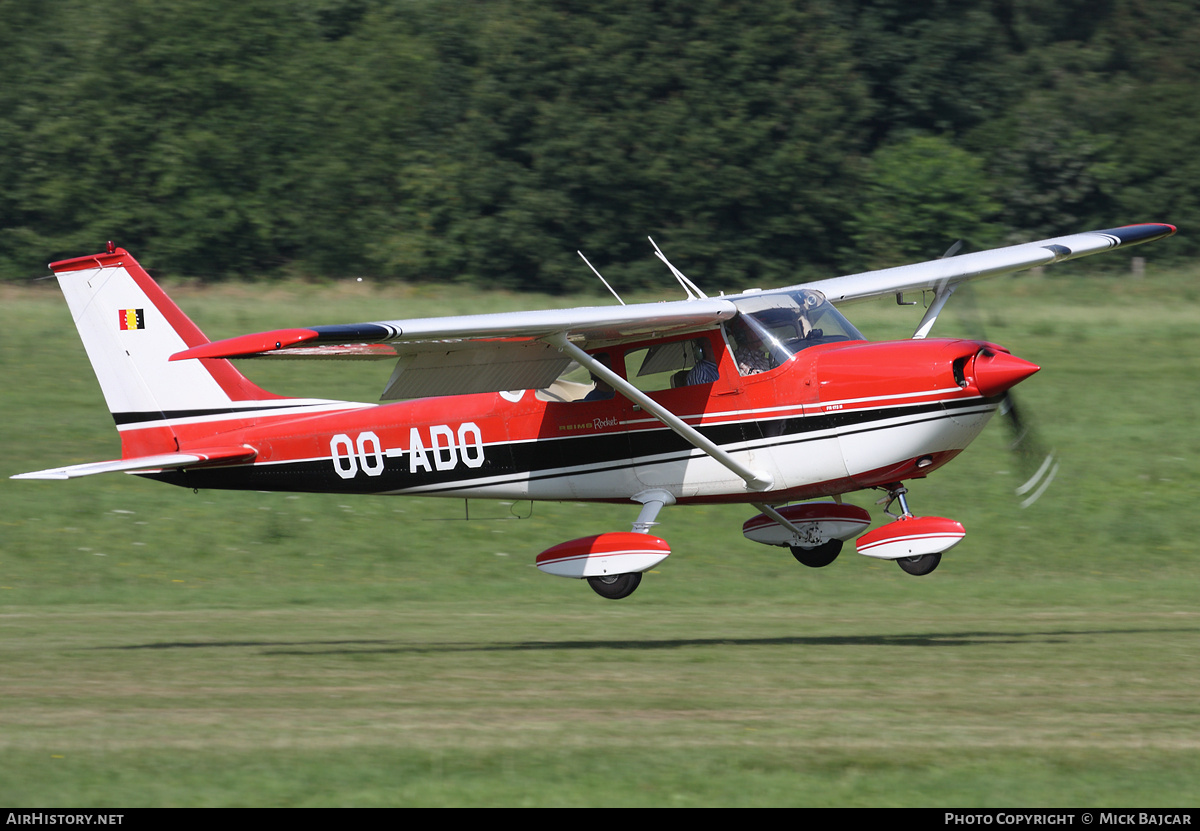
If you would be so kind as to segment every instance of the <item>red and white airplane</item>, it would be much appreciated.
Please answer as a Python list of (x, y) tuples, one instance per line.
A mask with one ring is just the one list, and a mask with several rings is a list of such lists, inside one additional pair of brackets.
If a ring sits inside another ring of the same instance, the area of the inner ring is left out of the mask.
[[(642, 506), (631, 528), (569, 540), (538, 555), (537, 566), (547, 573), (585, 580), (604, 598), (625, 598), (670, 551), (666, 541), (649, 533), (664, 505), (746, 503), (760, 512), (742, 527), (749, 540), (790, 548), (799, 561), (812, 567), (830, 564), (849, 538), (865, 556), (896, 560), (908, 574), (927, 574), (965, 533), (955, 520), (912, 514), (903, 484), (947, 464), (979, 434), (1011, 388), (1040, 368), (989, 342), (926, 337), (948, 298), (961, 283), (1160, 239), (1176, 232), (1172, 225), (1143, 223), (764, 291), (708, 298), (657, 251), (689, 296), (673, 302), (286, 328), (211, 343), (124, 249), (52, 263), (121, 438), (122, 458), (17, 475), (23, 479), (64, 479), (120, 470), (190, 488), (389, 494), (520, 500), (632, 502)], [(255, 386), (228, 359), (265, 356), (391, 359), (395, 367), (378, 404), (278, 396)], [(833, 303), (916, 292), (928, 293), (930, 304), (911, 340), (868, 343)], [(869, 512), (840, 501), (845, 492), (883, 489), (890, 521), (868, 534)]]

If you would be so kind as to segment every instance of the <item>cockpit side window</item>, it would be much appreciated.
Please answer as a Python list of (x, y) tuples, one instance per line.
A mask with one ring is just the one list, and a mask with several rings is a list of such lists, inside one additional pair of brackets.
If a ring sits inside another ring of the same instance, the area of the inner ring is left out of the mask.
[[(571, 362), (567, 368), (551, 386), (537, 390), (535, 394), (538, 400), (557, 402), (599, 401), (608, 400), (615, 396), (615, 392), (611, 386), (597, 378), (586, 368), (575, 362)], [(611, 357), (606, 353), (596, 353), (595, 357), (607, 367), (612, 368)]]
[(686, 386), (715, 383), (719, 378), (718, 366), (709, 337), (699, 337), (688, 340), (660, 343), (627, 352), (625, 358), (626, 377), (640, 390), (650, 392)]
[[(713, 384), (719, 380), (719, 343), (715, 350), (711, 334), (688, 339), (661, 342), (631, 350), (593, 353), (595, 358), (627, 379), (642, 392), (653, 392), (680, 387)], [(615, 397), (614, 389), (578, 363), (572, 362), (551, 386), (535, 391), (538, 400), (560, 402), (603, 401)]]

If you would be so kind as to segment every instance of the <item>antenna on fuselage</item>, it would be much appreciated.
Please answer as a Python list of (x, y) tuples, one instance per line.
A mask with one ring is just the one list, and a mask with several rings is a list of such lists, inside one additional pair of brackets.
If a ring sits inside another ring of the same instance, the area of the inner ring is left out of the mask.
[(666, 258), (652, 238), (648, 237), (655, 250), (656, 255), (670, 270), (683, 287), (689, 299), (707, 299), (707, 296)]
[(601, 274), (580, 251), (577, 250), (577, 253), (600, 280), (621, 305), (626, 305), (617, 293)]

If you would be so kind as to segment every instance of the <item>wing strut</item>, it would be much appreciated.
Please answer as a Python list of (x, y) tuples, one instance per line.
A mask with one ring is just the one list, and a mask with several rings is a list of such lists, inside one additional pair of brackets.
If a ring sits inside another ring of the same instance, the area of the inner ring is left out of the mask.
[(607, 382), (616, 390), (654, 416), (677, 434), (743, 479), (749, 489), (756, 491), (769, 491), (775, 483), (769, 472), (751, 470), (739, 462), (730, 454), (623, 378), (570, 341), (564, 333), (558, 333), (545, 338), (548, 342), (561, 349), (594, 374)]
[[(934, 301), (928, 308), (912, 338), (913, 339), (924, 339), (928, 334), (949, 297), (954, 293), (958, 284), (951, 284), (949, 278), (944, 278), (936, 287), (934, 291)], [(963, 240), (960, 239), (953, 243), (939, 259), (945, 259), (956, 256), (963, 247)], [(901, 292), (897, 297), (898, 304), (902, 296)]]
[(943, 281), (935, 290), (934, 300), (927, 309), (912, 339), (924, 339), (928, 334), (947, 301), (957, 288), (957, 284), (951, 285), (947, 281)]

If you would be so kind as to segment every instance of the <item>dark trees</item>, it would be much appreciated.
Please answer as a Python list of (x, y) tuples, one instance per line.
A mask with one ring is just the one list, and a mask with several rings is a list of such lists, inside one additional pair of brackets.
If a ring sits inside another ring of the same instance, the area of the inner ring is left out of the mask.
[[(165, 0), (4, 0), (10, 36), (0, 61), (0, 271), (7, 277), (37, 274), (48, 259), (91, 251), (111, 237), (159, 269), (205, 277), (245, 274), (362, 272), (418, 280), (468, 280), (516, 288), (573, 289), (592, 280), (573, 252), (580, 247), (622, 289), (667, 282), (644, 237), (649, 234), (701, 285), (715, 290), (784, 283), (843, 270), (934, 256), (959, 237), (981, 246), (1128, 221), (1199, 222), (1195, 100), (1200, 66), (1191, 47), (1200, 31), (1200, 13), (1184, 0), (1058, 3), (865, 0), (835, 4), (790, 1), (646, 0), (445, 2), (441, 0), (214, 0), (203, 5)], [(1195, 246), (1183, 235), (1155, 256), (1187, 256)]]

